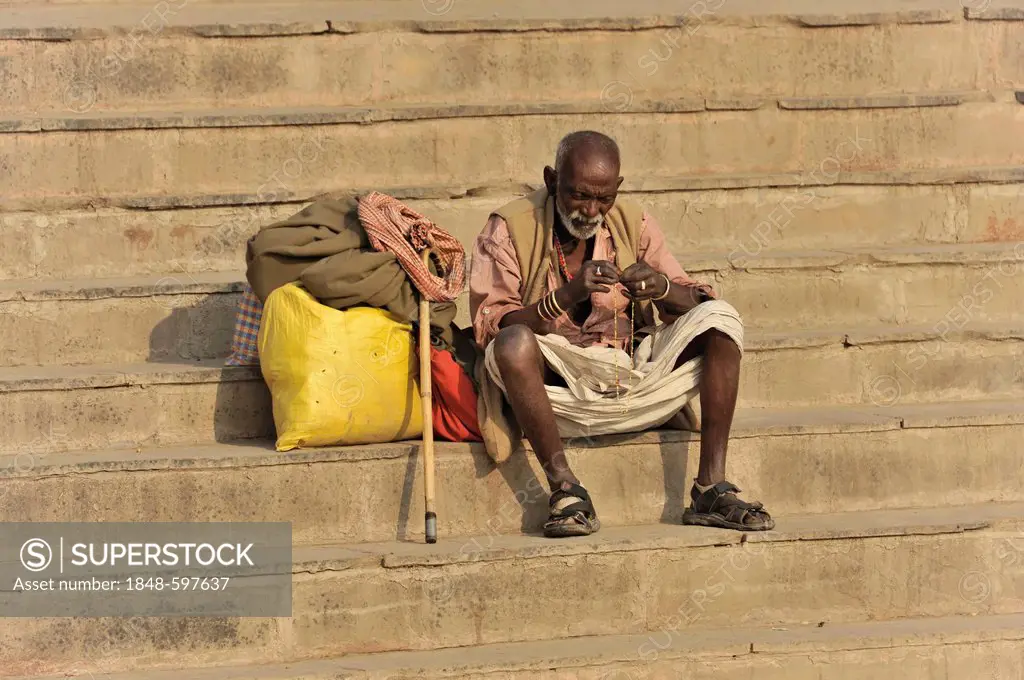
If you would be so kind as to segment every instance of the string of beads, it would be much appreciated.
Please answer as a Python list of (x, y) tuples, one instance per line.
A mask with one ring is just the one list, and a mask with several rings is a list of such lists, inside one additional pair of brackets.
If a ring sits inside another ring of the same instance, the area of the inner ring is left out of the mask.
[[(632, 330), (635, 317), (635, 300), (630, 299), (629, 317), (631, 333), (626, 340), (626, 350), (629, 361), (628, 365), (629, 373), (627, 397), (623, 406), (624, 410), (629, 408), (629, 395), (632, 389), (633, 345)], [(565, 311), (558, 306), (553, 291), (541, 300), (540, 309), (542, 317), (548, 318), (545, 314), (550, 314), (556, 310), (559, 312), (547, 320), (552, 320)], [(567, 282), (571, 282), (574, 278), (569, 271), (562, 247), (557, 234), (553, 234), (554, 246), (558, 260), (560, 271)], [(618, 348), (618, 312), (614, 296), (612, 296), (613, 326), (613, 346)], [(620, 400), (622, 388), (618, 362), (616, 358), (615, 367), (615, 387), (616, 401)]]

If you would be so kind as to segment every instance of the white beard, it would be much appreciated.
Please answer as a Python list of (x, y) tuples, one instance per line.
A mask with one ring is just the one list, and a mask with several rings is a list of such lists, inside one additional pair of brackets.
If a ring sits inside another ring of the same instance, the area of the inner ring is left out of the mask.
[(599, 214), (593, 221), (586, 222), (582, 225), (578, 225), (577, 222), (586, 219), (579, 210), (575, 211), (570, 214), (566, 214), (565, 210), (556, 202), (556, 208), (563, 225), (570, 234), (575, 238), (581, 241), (585, 241), (593, 237), (603, 224), (604, 220), (604, 216)]

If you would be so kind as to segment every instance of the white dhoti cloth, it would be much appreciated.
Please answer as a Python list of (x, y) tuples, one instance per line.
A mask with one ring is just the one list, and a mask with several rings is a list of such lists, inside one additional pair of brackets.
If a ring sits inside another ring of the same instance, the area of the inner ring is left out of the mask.
[[(636, 432), (661, 426), (672, 418), (698, 393), (702, 362), (699, 356), (675, 369), (675, 364), (686, 347), (700, 334), (714, 328), (727, 335), (743, 350), (743, 327), (738, 311), (725, 301), (713, 300), (699, 305), (672, 323), (658, 326), (654, 334), (645, 338), (638, 347), (631, 362), (626, 351), (607, 347), (576, 347), (559, 335), (536, 335), (546, 364), (563, 378), (569, 387), (545, 386), (554, 411), (560, 435), (565, 438)], [(492, 341), (485, 350), (485, 365), (490, 377), (508, 396), (497, 365)], [(616, 373), (620, 387), (616, 391)]]

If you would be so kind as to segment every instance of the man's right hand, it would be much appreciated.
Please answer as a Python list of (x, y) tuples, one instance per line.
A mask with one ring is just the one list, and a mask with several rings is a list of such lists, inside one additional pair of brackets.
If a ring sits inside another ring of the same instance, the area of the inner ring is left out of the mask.
[(584, 262), (575, 277), (564, 288), (568, 297), (568, 303), (573, 306), (589, 299), (594, 292), (608, 292), (611, 286), (618, 282), (621, 273), (613, 262), (592, 260)]

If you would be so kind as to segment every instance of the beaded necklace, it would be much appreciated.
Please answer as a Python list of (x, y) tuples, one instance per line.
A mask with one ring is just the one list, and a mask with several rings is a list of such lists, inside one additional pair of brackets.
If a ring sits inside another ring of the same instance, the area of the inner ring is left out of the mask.
[(566, 260), (562, 249), (560, 241), (555, 233), (553, 231), (553, 239), (561, 272), (568, 282), (572, 282), (573, 276), (569, 273)]
[[(628, 389), (625, 401), (622, 405), (621, 412), (625, 413), (629, 409), (632, 386), (633, 350), (633, 323), (635, 312), (635, 300), (629, 300), (630, 310), (629, 317), (630, 323), (630, 334), (626, 340), (626, 350), (629, 361), (627, 366), (628, 374)], [(618, 327), (617, 309), (613, 300), (613, 344), (618, 348), (618, 335), (617, 331)], [(621, 387), (621, 383), (619, 374), (617, 358), (616, 357), (615, 369), (616, 401), (620, 401)]]
[[(627, 341), (626, 353), (629, 358), (629, 391), (632, 387), (633, 346), (632, 330), (635, 311), (635, 301), (631, 299), (629, 316), (631, 333)], [(557, 235), (553, 231), (553, 240), (561, 272), (567, 281), (571, 282), (573, 278), (569, 271), (562, 247)], [(613, 315), (613, 345), (618, 348), (618, 309), (613, 295), (611, 299)], [(620, 401), (621, 393), (621, 382), (618, 363), (616, 358), (615, 363), (615, 375), (616, 401)], [(629, 407), (629, 392), (622, 408), (624, 413)]]

